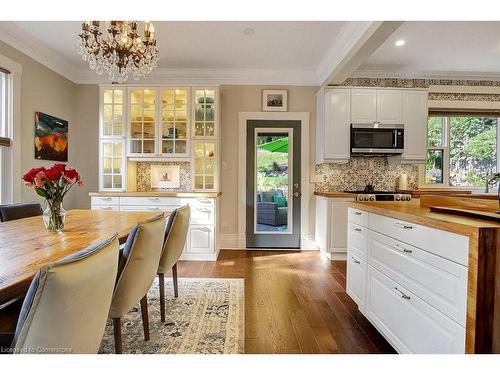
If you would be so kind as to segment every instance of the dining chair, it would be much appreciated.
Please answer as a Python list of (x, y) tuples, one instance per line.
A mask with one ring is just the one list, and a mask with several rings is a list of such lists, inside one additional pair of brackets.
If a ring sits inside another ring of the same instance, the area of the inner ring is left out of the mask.
[(121, 318), (125, 315), (140, 301), (145, 342), (149, 340), (149, 322), (147, 306), (147, 293), (154, 280), (160, 258), (162, 253), (165, 229), (165, 219), (163, 214), (152, 219), (139, 223), (133, 228), (128, 237), (120, 259), (118, 274), (113, 298), (109, 312), (109, 316), (113, 321), (115, 345), (115, 353), (122, 353)]
[(2, 222), (36, 216), (42, 215), (42, 209), (40, 203), (18, 203), (12, 204), (0, 205), (0, 222)]
[(157, 271), (159, 280), (160, 304), (160, 310), (161, 322), (165, 322), (165, 293), (164, 274), (170, 270), (172, 271), (174, 295), (177, 299), (178, 294), (177, 262), (181, 255), (184, 249), (188, 232), (190, 221), (191, 210), (189, 205), (185, 205), (173, 211), (169, 217), (167, 224), (162, 254)]
[(22, 306), (13, 341), (14, 353), (36, 354), (63, 353), (97, 353), (101, 343), (113, 294), (118, 267), (119, 251), (119, 243), (116, 234), (114, 236), (41, 268), (32, 281)]

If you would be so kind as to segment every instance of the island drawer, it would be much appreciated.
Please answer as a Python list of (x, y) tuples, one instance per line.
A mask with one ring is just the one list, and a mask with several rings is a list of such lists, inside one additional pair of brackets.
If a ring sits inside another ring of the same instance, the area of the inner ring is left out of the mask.
[(146, 196), (141, 197), (121, 197), (120, 204), (124, 206), (137, 205), (145, 206), (150, 205), (157, 206), (161, 205), (176, 206), (181, 206), (181, 199), (176, 197), (144, 197)]
[(354, 208), (349, 208), (348, 211), (348, 220), (353, 223), (366, 227), (368, 227), (368, 213), (364, 211)]
[(91, 205), (92, 207), (97, 206), (110, 206), (114, 205), (118, 206), (120, 203), (120, 198), (118, 197), (98, 196), (95, 196), (91, 197)]
[(348, 254), (356, 256), (366, 261), (367, 257), (368, 235), (368, 229), (366, 228), (351, 222), (348, 222), (348, 227), (347, 236), (348, 234), (347, 243), (347, 248)]

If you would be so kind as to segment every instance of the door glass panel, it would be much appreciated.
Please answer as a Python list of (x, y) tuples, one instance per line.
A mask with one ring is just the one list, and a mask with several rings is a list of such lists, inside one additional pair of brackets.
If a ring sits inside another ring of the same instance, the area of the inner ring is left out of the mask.
[(290, 188), (289, 167), (291, 164), (291, 154), (288, 147), (289, 141), (289, 133), (265, 132), (257, 132), (255, 139), (255, 156), (256, 160), (255, 177), (255, 190), (256, 194), (255, 201), (255, 233), (273, 233), (280, 234), (289, 232), (290, 200), (288, 198)]

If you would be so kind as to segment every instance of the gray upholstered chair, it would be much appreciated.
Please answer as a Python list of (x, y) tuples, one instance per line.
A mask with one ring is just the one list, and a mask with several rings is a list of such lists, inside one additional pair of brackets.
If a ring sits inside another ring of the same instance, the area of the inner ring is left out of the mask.
[(137, 224), (130, 233), (120, 258), (119, 273), (109, 313), (109, 317), (113, 319), (115, 346), (115, 353), (122, 353), (121, 324), (121, 318), (125, 315), (140, 301), (145, 341), (149, 341), (149, 323), (147, 307), (147, 293), (153, 283), (162, 252), (164, 239), (165, 227), (165, 218), (162, 214), (150, 220), (142, 222)]
[(42, 209), (40, 203), (18, 203), (14, 204), (0, 205), (0, 222), (2, 222), (36, 216), (42, 215)]
[(33, 280), (24, 301), (16, 329), (13, 344), (15, 353), (97, 353), (102, 339), (112, 298), (118, 267), (119, 245), (116, 234), (114, 236), (60, 260), (50, 265), (42, 267)]
[(189, 205), (185, 205), (175, 210), (171, 214), (168, 221), (165, 236), (163, 251), (159, 264), (157, 273), (159, 278), (160, 302), (161, 321), (165, 322), (165, 293), (164, 274), (172, 269), (174, 296), (178, 297), (177, 263), (177, 262), (183, 251), (185, 245), (189, 227), (191, 211)]

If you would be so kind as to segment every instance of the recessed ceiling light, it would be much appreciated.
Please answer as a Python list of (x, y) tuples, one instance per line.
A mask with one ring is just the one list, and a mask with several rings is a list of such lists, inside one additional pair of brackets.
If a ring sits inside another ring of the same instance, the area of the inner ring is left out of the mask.
[(405, 40), (399, 39), (401, 40), (397, 40), (395, 43), (395, 46), (399, 47), (404, 45), (406, 43)]
[(248, 36), (252, 35), (256, 32), (255, 31), (254, 29), (249, 27), (250, 28), (245, 28), (243, 31), (244, 34)]

